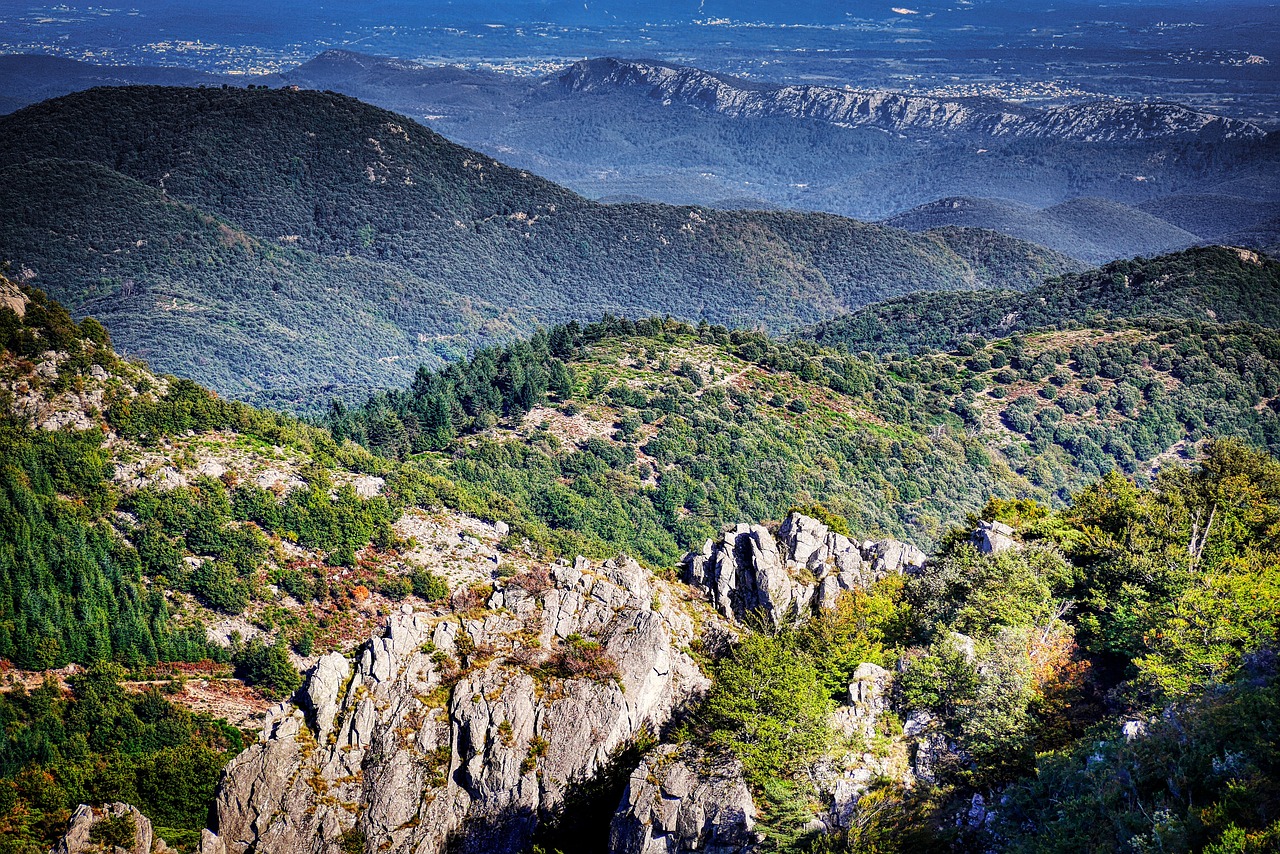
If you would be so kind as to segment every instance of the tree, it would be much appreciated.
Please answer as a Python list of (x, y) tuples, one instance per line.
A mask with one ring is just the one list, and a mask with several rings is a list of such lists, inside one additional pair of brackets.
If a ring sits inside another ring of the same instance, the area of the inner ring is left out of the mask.
[(269, 697), (282, 698), (289, 696), (302, 685), (302, 676), (290, 660), (283, 635), (271, 644), (265, 643), (261, 637), (255, 637), (232, 655), (236, 676), (249, 685), (260, 687)]
[(701, 711), (706, 725), (711, 730), (714, 741), (736, 753), (750, 778), (761, 780), (768, 776), (787, 777), (827, 747), (830, 732), (827, 720), (832, 705), (812, 663), (798, 649), (792, 636), (749, 633), (713, 668), (715, 685)]

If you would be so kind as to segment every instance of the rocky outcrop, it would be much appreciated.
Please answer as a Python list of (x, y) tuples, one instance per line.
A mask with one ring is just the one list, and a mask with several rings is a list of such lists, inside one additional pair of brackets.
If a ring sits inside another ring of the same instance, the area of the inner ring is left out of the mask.
[(980, 553), (987, 554), (998, 554), (1002, 552), (1022, 548), (1021, 544), (1014, 538), (1015, 531), (1005, 523), (981, 521), (971, 535), (971, 540)]
[(687, 745), (665, 745), (652, 752), (631, 775), (622, 803), (611, 824), (610, 851), (616, 854), (683, 854), (688, 851), (706, 854), (743, 854), (754, 849), (760, 839), (755, 830), (755, 807), (740, 764), (728, 756), (713, 756)]
[(855, 671), (849, 685), (848, 705), (839, 707), (833, 715), (833, 725), (836, 730), (850, 736), (855, 734), (865, 740), (870, 739), (875, 735), (878, 723), (890, 708), (891, 673), (884, 668), (872, 663), (861, 663)]
[(591, 776), (643, 729), (659, 729), (682, 703), (706, 688), (706, 680), (682, 648), (693, 639), (693, 623), (668, 590), (636, 563), (625, 559), (595, 567), (581, 559), (577, 563), (508, 580), (483, 603), (463, 603), (463, 613), (401, 611), (349, 661), (337, 653), (321, 658), (294, 704), (283, 704), (268, 714), (259, 742), (230, 762), (216, 796), (216, 834), (206, 834), (201, 854), (297, 854), (359, 848), (369, 852), (512, 852), (524, 850), (540, 817), (558, 808), (570, 786)]
[(739, 620), (756, 611), (764, 614), (773, 625), (781, 625), (793, 613), (799, 617), (818, 608), (832, 607), (841, 591), (864, 587), (890, 573), (913, 572), (925, 566), (925, 554), (915, 547), (894, 540), (856, 541), (833, 531), (818, 520), (793, 512), (783, 523), (776, 538), (763, 526), (740, 524), (726, 531), (719, 542), (708, 540), (701, 551), (687, 556), (684, 563), (684, 581), (702, 590), (721, 614)]
[[(72, 814), (67, 831), (51, 854), (102, 854), (153, 854), (153, 839), (157, 843), (156, 850), (169, 850), (162, 840), (154, 839), (152, 823), (134, 807), (128, 804), (116, 802), (95, 808), (81, 803)], [(128, 848), (117, 844), (129, 836), (132, 827), (132, 842)]]

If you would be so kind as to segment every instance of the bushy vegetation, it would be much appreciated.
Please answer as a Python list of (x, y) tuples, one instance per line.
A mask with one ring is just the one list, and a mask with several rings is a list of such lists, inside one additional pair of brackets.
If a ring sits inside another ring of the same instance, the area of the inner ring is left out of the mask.
[[(1280, 462), (1238, 442), (1214, 443), (1196, 466), (1166, 469), (1145, 489), (1114, 473), (1083, 490), (1057, 512), (1028, 501), (992, 501), (981, 514), (1013, 525), (1023, 545), (994, 554), (980, 554), (963, 528), (948, 536), (923, 572), (859, 595), (880, 598), (871, 609), (848, 597), (836, 609), (775, 633), (749, 633), (712, 669), (716, 681), (689, 734), (737, 754), (756, 788), (771, 844), (783, 851), (857, 851), (989, 850), (1027, 852), (1106, 851), (1265, 851), (1280, 831), (1280, 742), (1276, 737), (1280, 612), (1274, 595), (1280, 580)], [(824, 730), (828, 698), (819, 686), (847, 684), (851, 660), (896, 663), (892, 705), (933, 739), (929, 784), (911, 793), (880, 784), (859, 803), (851, 828), (834, 835), (778, 834), (771, 821), (799, 811), (815, 797), (806, 769), (835, 746)], [(968, 819), (975, 794), (993, 809), (989, 819)]]
[(827, 320), (801, 332), (799, 336), (831, 346), (843, 345), (852, 350), (923, 352), (931, 349), (957, 351), (964, 355), (983, 341), (1004, 338), (1019, 331), (1101, 325), (1110, 320), (1155, 317), (1224, 323), (1247, 322), (1274, 328), (1280, 325), (1280, 263), (1264, 254), (1253, 254), (1222, 247), (1205, 247), (1158, 257), (1116, 261), (1095, 270), (1052, 278), (1023, 295), (1002, 290), (953, 293), (918, 293), (872, 305), (843, 317)]
[(233, 651), (231, 659), (235, 667), (236, 676), (249, 685), (258, 686), (269, 696), (279, 699), (288, 698), (302, 685), (302, 676), (290, 659), (282, 637), (273, 644), (266, 643), (259, 637), (254, 637), (243, 646)]
[[(22, 668), (39, 669), (111, 661), (137, 668), (161, 662), (225, 658), (225, 652), (208, 644), (203, 625), (189, 614), (176, 614), (170, 591), (190, 592), (211, 609), (238, 615), (269, 580), (264, 570), (273, 560), (267, 535), (276, 535), (319, 552), (335, 565), (354, 566), (356, 552), (370, 544), (391, 545), (390, 525), (402, 507), (434, 495), (421, 477), (391, 472), (383, 495), (361, 500), (350, 485), (334, 486), (328, 468), (385, 466), (356, 447), (339, 448), (327, 432), (240, 403), (225, 401), (187, 380), (169, 379), (165, 390), (133, 395), (118, 378), (106, 381), (104, 422), (122, 437), (152, 447), (187, 433), (226, 430), (291, 449), (309, 461), (304, 486), (280, 497), (255, 485), (195, 475), (188, 486), (165, 490), (150, 486), (125, 490), (114, 478), (114, 452), (105, 445), (103, 431), (48, 431), (36, 429), (6, 401), (0, 439), (0, 657)], [(101, 326), (90, 318), (76, 325), (61, 306), (26, 288), (27, 308), (24, 318), (0, 307), (0, 322), (12, 371), (31, 371), (29, 357), (52, 350), (63, 354), (51, 392), (81, 388), (92, 369), (122, 370)], [(294, 572), (279, 580), (309, 600), (319, 589), (315, 579)]]
[(52, 678), (30, 692), (19, 686), (0, 694), (0, 850), (10, 854), (39, 854), (50, 849), (65, 831), (70, 814), (77, 804), (122, 801), (135, 805), (160, 828), (186, 831), (168, 838), (177, 844), (206, 826), (208, 808), (223, 764), (245, 746), (241, 732), (223, 723), (188, 711), (170, 702), (156, 685), (140, 693), (124, 687), (122, 669), (106, 663), (71, 678), (69, 695)]
[[(562, 551), (604, 554), (620, 548), (658, 565), (668, 564), (730, 522), (781, 518), (793, 504), (818, 501), (834, 509), (860, 531), (884, 530), (928, 545), (988, 495), (1062, 501), (1084, 484), (1115, 469), (1144, 481), (1160, 459), (1214, 436), (1242, 436), (1267, 448), (1280, 449), (1280, 426), (1275, 401), (1280, 385), (1280, 333), (1251, 326), (1154, 319), (1093, 329), (1030, 332), (951, 354), (877, 355), (774, 340), (765, 335), (658, 319), (634, 321), (608, 318), (594, 324), (556, 326), (516, 345), (483, 351), (438, 373), (422, 369), (410, 388), (376, 395), (360, 408), (333, 405), (325, 422), (336, 440), (354, 439), (387, 458), (408, 459), (454, 484), (446, 502), (513, 523), (524, 535)], [(537, 408), (541, 424), (584, 413), (611, 426), (604, 434), (566, 442), (554, 430), (519, 426)]]

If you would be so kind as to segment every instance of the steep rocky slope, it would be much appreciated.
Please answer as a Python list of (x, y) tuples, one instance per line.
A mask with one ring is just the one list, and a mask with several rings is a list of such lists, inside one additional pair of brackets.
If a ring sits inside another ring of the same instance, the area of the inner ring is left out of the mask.
[[(217, 795), (215, 829), (204, 841), (205, 854), (323, 852), (346, 843), (364, 850), (511, 852), (525, 850), (540, 822), (555, 818), (575, 786), (591, 782), (624, 747), (671, 724), (710, 684), (686, 649), (705, 644), (760, 615), (780, 623), (800, 620), (835, 603), (803, 579), (818, 576), (818, 589), (860, 589), (885, 574), (918, 571), (926, 558), (914, 548), (888, 539), (855, 543), (808, 517), (793, 513), (777, 531), (742, 525), (690, 558), (684, 573), (692, 588), (661, 580), (626, 557), (598, 564), (582, 559), (506, 578), (468, 610), (420, 610), (406, 604), (351, 660), (335, 652), (320, 659), (296, 699), (268, 712), (259, 742), (228, 764)], [(752, 795), (731, 759), (717, 752), (660, 747), (634, 770), (611, 830), (610, 851), (703, 851), (706, 845), (754, 847)], [(869, 664), (855, 678), (848, 705), (837, 709), (832, 720), (851, 735), (875, 732), (876, 717), (886, 709), (887, 673)], [(872, 779), (866, 761), (840, 751), (839, 765), (823, 766), (833, 826)], [(730, 588), (735, 607), (719, 605), (738, 626), (717, 619), (690, 591), (722, 604)], [(877, 774), (902, 761), (904, 746), (871, 762)], [(705, 553), (711, 553), (719, 574), (708, 578)]]
[(410, 605), (391, 617), (386, 631), (359, 650), (354, 663), (337, 653), (322, 657), (304, 689), (299, 706), (273, 709), (264, 725), (262, 740), (228, 765), (217, 799), (216, 844), (231, 852), (323, 852), (356, 837), (365, 851), (524, 851), (539, 820), (557, 812), (570, 788), (591, 779), (619, 750), (647, 731), (658, 731), (708, 684), (685, 650), (696, 635), (681, 592), (626, 558), (595, 566), (583, 560), (507, 579), (469, 613), (454, 615), (413, 611)]

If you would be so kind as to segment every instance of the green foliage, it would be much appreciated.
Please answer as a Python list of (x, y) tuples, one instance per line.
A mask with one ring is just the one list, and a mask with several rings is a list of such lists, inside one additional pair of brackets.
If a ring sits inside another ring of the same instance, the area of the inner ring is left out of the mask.
[(1068, 554), (1081, 570), (1078, 588), (1085, 607), (1079, 619), (1083, 640), (1092, 651), (1137, 662), (1152, 683), (1173, 694), (1220, 680), (1230, 681), (1242, 657), (1276, 637), (1273, 601), (1280, 544), (1275, 535), (1280, 521), (1279, 463), (1236, 442), (1222, 441), (1211, 445), (1202, 465), (1193, 470), (1174, 468), (1162, 472), (1150, 490), (1142, 490), (1114, 475), (1081, 492), (1066, 515), (1081, 534), (1068, 542)]
[(342, 854), (363, 854), (366, 848), (366, 834), (358, 828), (353, 827), (342, 832), (339, 839), (338, 847)]
[(207, 647), (202, 637), (171, 627), (162, 591), (143, 585), (140, 554), (105, 522), (116, 501), (109, 459), (100, 434), (48, 433), (0, 423), (0, 591), (0, 657), (32, 669), (59, 667), (69, 662), (116, 660), (132, 664), (205, 658)]
[(861, 663), (868, 662), (883, 666), (891, 663), (883, 641), (900, 634), (906, 616), (902, 593), (902, 576), (888, 576), (870, 587), (841, 592), (833, 608), (808, 618), (797, 631), (797, 644), (814, 663), (821, 683), (833, 700), (841, 701), (847, 698), (849, 683), (854, 672)]
[[(329, 92), (105, 86), (37, 105), (0, 120), (0, 202), (0, 254), (39, 270), (39, 284), (77, 313), (93, 304), (124, 349), (149, 352), (157, 367), (253, 402), (306, 409), (332, 395), (346, 399), (412, 380), (413, 369), (534, 328), (535, 321), (560, 322), (625, 310), (780, 330), (921, 288), (970, 289), (974, 282), (1026, 282), (1075, 268), (1075, 262), (1031, 244), (972, 231), (927, 235), (820, 214), (600, 204), (456, 145), (407, 118)], [(76, 234), (77, 240), (49, 240), (49, 233)], [(557, 395), (567, 386), (557, 374)]]
[(116, 847), (128, 850), (133, 847), (137, 830), (137, 824), (132, 814), (125, 813), (118, 816), (107, 816), (97, 821), (91, 829), (90, 834), (90, 842), (105, 846), (106, 850), (111, 850)]
[(411, 577), (412, 591), (418, 597), (428, 602), (436, 602), (448, 598), (450, 591), (446, 579), (428, 570), (419, 569), (414, 571)]
[(230, 564), (214, 561), (204, 562), (191, 573), (190, 589), (208, 606), (232, 615), (238, 615), (244, 611), (250, 601), (251, 589), (248, 583), (239, 579), (234, 568)]
[(715, 743), (732, 751), (741, 760), (749, 778), (758, 782), (774, 776), (788, 777), (825, 749), (829, 739), (827, 717), (832, 707), (814, 666), (796, 647), (795, 639), (790, 634), (770, 635), (750, 632), (713, 666), (714, 687), (700, 710), (700, 723), (708, 729)]
[(1020, 853), (1132, 850), (1196, 851), (1212, 842), (1207, 851), (1266, 851), (1275, 838), (1275, 815), (1280, 806), (1280, 752), (1273, 728), (1280, 712), (1280, 694), (1274, 670), (1264, 677), (1242, 681), (1223, 692), (1206, 694), (1146, 723), (1148, 733), (1130, 741), (1119, 736), (1112, 724), (1104, 741), (1087, 739), (1068, 750), (1047, 754), (1037, 761), (1037, 772), (1007, 789), (995, 831), (1006, 839), (1006, 850)]
[[(49, 850), (64, 832), (71, 811), (77, 804), (121, 801), (133, 804), (160, 826), (197, 831), (206, 825), (207, 811), (223, 764), (245, 746), (240, 732), (223, 723), (170, 704), (154, 687), (139, 694), (120, 685), (121, 669), (103, 664), (72, 678), (69, 696), (52, 679), (30, 693), (19, 687), (0, 694), (0, 850), (26, 852)], [(125, 833), (121, 822), (104, 827), (108, 834)]]
[[(1254, 328), (1171, 321), (1007, 339), (964, 358), (941, 354), (874, 356), (770, 339), (766, 335), (653, 319), (636, 321), (607, 318), (595, 324), (557, 326), (520, 344), (488, 350), (438, 373), (422, 370), (411, 389), (375, 395), (361, 408), (334, 407), (326, 421), (335, 439), (353, 438), (387, 457), (415, 455), (423, 470), (453, 482), (433, 494), (452, 507), (512, 522), (521, 535), (556, 550), (604, 555), (624, 550), (657, 565), (668, 564), (728, 523), (746, 519), (781, 518), (789, 507), (817, 505), (855, 530), (880, 530), (927, 545), (974, 510), (979, 494), (1003, 501), (1059, 501), (1111, 470), (1132, 472), (1142, 483), (1160, 455), (1214, 435), (1247, 437), (1259, 445), (1280, 450), (1280, 416), (1268, 402), (1280, 389), (1280, 333)], [(547, 397), (517, 393), (514, 377), (541, 376), (556, 359), (604, 383), (597, 397), (617, 431), (610, 437), (564, 443), (545, 425), (517, 443), (509, 430)], [(677, 367), (692, 353), (735, 382), (697, 387)], [(1064, 385), (1053, 401), (1026, 393), (994, 396), (991, 375), (1006, 374), (1011, 389), (1053, 381)], [(772, 399), (805, 398), (805, 414), (769, 404)], [(996, 414), (1007, 428), (991, 429)]]
[(289, 658), (287, 647), (282, 637), (269, 645), (259, 636), (254, 636), (242, 647), (232, 652), (232, 659), (237, 677), (249, 685), (257, 686), (269, 696), (279, 699), (292, 695), (302, 684), (302, 676)]
[(803, 334), (829, 346), (840, 344), (856, 349), (911, 351), (970, 349), (974, 340), (1003, 338), (1016, 331), (1068, 327), (1074, 324), (1097, 326), (1110, 319), (1158, 317), (1198, 321), (1208, 316), (1222, 323), (1245, 322), (1280, 328), (1280, 263), (1263, 255), (1250, 257), (1230, 248), (1206, 247), (1154, 258), (1115, 261), (1101, 268), (1049, 280), (1026, 294), (998, 291), (959, 293), (918, 293), (872, 305), (850, 315), (822, 322)]
[(1280, 559), (1273, 555), (1261, 566), (1238, 565), (1233, 561), (1203, 576), (1184, 590), (1173, 605), (1167, 619), (1149, 640), (1150, 652), (1134, 661), (1142, 680), (1166, 696), (1196, 695), (1206, 687), (1230, 681), (1237, 674), (1246, 655), (1255, 650), (1280, 648)]
[(915, 620), (923, 630), (942, 624), (958, 632), (977, 637), (993, 637), (1000, 628), (1043, 624), (1073, 588), (1074, 570), (1057, 549), (1036, 544), (1028, 549), (1006, 551), (992, 556), (980, 555), (972, 544), (963, 541), (931, 561), (924, 571), (907, 581), (907, 596)]

